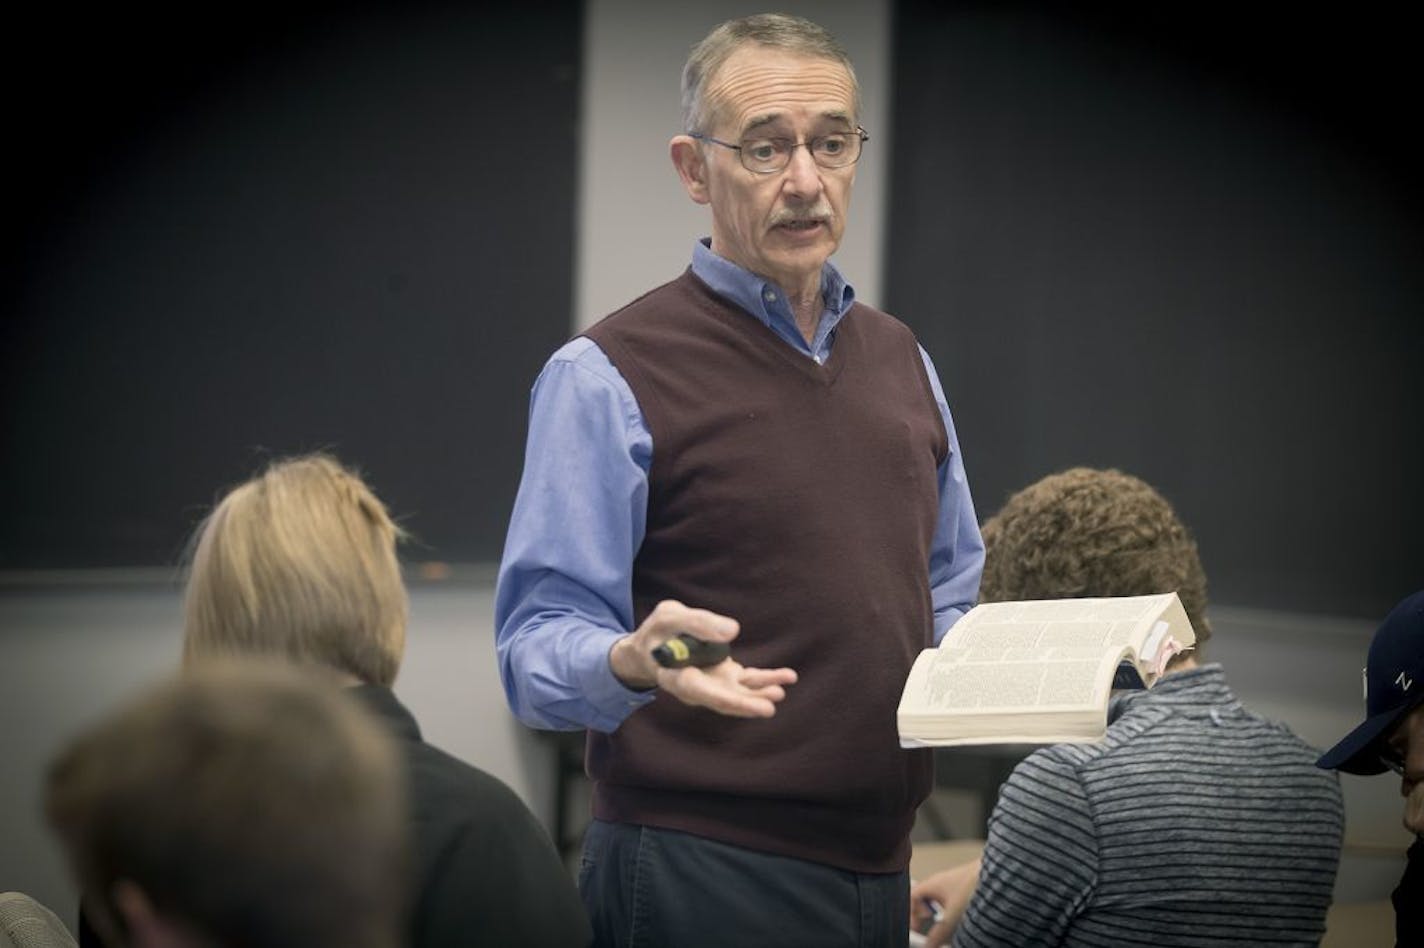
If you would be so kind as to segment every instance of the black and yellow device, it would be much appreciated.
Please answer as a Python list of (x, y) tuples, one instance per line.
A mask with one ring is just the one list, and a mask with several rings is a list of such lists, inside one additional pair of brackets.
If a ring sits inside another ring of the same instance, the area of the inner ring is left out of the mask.
[(730, 650), (728, 643), (722, 642), (709, 642), (694, 637), (686, 633), (681, 634), (666, 641), (652, 650), (652, 656), (659, 665), (665, 668), (705, 667), (717, 664), (729, 656)]

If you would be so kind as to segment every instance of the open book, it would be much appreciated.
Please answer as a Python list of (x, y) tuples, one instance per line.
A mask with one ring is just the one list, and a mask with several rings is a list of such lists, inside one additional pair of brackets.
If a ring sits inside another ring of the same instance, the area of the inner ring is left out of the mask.
[(968, 744), (1085, 742), (1101, 739), (1106, 730), (1107, 704), (1112, 688), (1152, 687), (1172, 657), (1193, 645), (1196, 637), (1176, 592), (1150, 596), (997, 602), (977, 605), (952, 627), (938, 648), (922, 650), (911, 669), (898, 708), (897, 721), (902, 747)]

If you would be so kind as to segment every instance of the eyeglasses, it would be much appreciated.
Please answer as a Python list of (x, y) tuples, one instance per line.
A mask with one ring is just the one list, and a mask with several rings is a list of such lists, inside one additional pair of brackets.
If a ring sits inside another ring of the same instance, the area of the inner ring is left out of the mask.
[(804, 142), (783, 138), (745, 138), (738, 144), (726, 142), (701, 133), (690, 133), (690, 137), (737, 151), (742, 165), (749, 171), (759, 174), (772, 174), (784, 169), (789, 165), (794, 149), (805, 146), (818, 167), (829, 169), (845, 167), (855, 163), (861, 155), (863, 143), (870, 137), (863, 127), (857, 126), (853, 132), (840, 132), (816, 136)]

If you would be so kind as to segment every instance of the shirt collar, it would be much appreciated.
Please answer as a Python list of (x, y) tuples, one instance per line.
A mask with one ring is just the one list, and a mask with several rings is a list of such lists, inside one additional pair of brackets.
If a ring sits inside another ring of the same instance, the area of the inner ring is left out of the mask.
[[(691, 271), (716, 293), (776, 330), (778, 320), (790, 320), (790, 311), (780, 288), (768, 280), (710, 251), (710, 238), (703, 238), (694, 244)], [(855, 301), (854, 289), (844, 278), (835, 266), (828, 261), (823, 267), (821, 288), (825, 309), (816, 337), (822, 339), (831, 333)]]
[(1115, 694), (1111, 702), (1109, 721), (1115, 720), (1138, 703), (1184, 707), (1237, 706), (1239, 702), (1228, 685), (1220, 663), (1211, 663), (1163, 676), (1151, 689), (1128, 691)]

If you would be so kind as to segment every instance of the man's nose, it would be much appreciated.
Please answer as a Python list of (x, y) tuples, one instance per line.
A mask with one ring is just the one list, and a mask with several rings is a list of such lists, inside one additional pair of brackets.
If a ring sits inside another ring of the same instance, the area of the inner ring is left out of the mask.
[(802, 196), (816, 195), (821, 189), (821, 170), (812, 157), (809, 142), (791, 149), (788, 166), (785, 171), (784, 188), (790, 193)]

